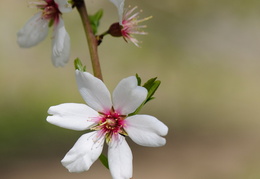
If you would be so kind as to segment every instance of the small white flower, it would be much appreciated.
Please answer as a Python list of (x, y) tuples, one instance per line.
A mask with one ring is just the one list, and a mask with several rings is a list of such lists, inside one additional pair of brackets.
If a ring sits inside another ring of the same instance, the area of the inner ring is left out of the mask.
[(124, 9), (124, 4), (125, 0), (110, 0), (117, 8), (118, 9), (119, 21), (120, 28), (121, 30), (121, 34), (120, 34), (125, 40), (126, 41), (130, 41), (136, 45), (138, 47), (139, 42), (133, 35), (135, 34), (140, 35), (144, 35), (148, 34), (140, 29), (145, 28), (148, 26), (144, 25), (140, 25), (138, 24), (151, 18), (151, 17), (152, 16), (141, 19), (139, 19), (139, 16), (138, 16), (140, 12), (133, 12), (137, 9), (136, 5), (134, 8), (130, 9)]
[(125, 139), (127, 135), (136, 143), (143, 146), (156, 147), (165, 145), (166, 141), (162, 136), (166, 135), (168, 131), (167, 126), (154, 117), (147, 115), (137, 115), (127, 116), (136, 110), (147, 97), (147, 91), (144, 87), (138, 86), (136, 77), (132, 76), (121, 80), (115, 89), (111, 97), (107, 88), (103, 82), (89, 73), (76, 70), (76, 77), (79, 90), (83, 98), (87, 104), (66, 103), (50, 107), (48, 112), (51, 116), (47, 116), (47, 121), (52, 124), (65, 128), (79, 131), (86, 130), (93, 130), (81, 136), (72, 148), (61, 161), (64, 166), (71, 172), (80, 172), (88, 170), (93, 163), (98, 159), (102, 151), (104, 142), (108, 143), (108, 158), (109, 168), (113, 179), (128, 179), (132, 177), (132, 152)]
[(30, 5), (36, 7), (42, 11), (37, 13), (27, 21), (23, 28), (21, 28), (17, 34), (17, 41), (20, 47), (24, 48), (28, 48), (36, 45), (46, 38), (50, 26), (54, 25), (54, 30), (52, 44), (52, 62), (55, 67), (63, 66), (67, 63), (69, 59), (70, 49), (70, 38), (64, 26), (63, 18), (62, 20), (61, 16), (63, 12), (69, 12), (73, 9), (69, 6), (68, 0), (43, 0), (36, 2), (31, 2)]

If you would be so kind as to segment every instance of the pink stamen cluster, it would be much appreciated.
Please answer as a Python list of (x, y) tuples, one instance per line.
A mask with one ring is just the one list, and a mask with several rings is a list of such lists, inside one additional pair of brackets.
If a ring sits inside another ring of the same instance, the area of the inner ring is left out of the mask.
[(126, 125), (124, 120), (126, 116), (120, 114), (116, 112), (112, 109), (112, 110), (106, 113), (101, 113), (99, 117), (95, 120), (98, 124), (90, 129), (99, 131), (98, 136), (98, 138), (101, 137), (105, 136), (107, 144), (108, 143), (109, 143), (111, 139), (113, 140), (117, 140), (119, 134), (123, 135), (127, 135), (123, 127)]
[(148, 34), (140, 29), (145, 28), (148, 26), (144, 25), (139, 25), (139, 23), (140, 23), (147, 20), (151, 18), (152, 17), (148, 17), (143, 19), (137, 19), (140, 17), (138, 16), (140, 12), (137, 12), (132, 15), (131, 14), (138, 8), (136, 7), (133, 8), (128, 11), (125, 11), (124, 15), (123, 13), (123, 16), (121, 24), (122, 27), (121, 32), (123, 37), (127, 42), (127, 38), (128, 39), (132, 42), (137, 46), (138, 46), (139, 41), (131, 35), (134, 34), (145, 35)]

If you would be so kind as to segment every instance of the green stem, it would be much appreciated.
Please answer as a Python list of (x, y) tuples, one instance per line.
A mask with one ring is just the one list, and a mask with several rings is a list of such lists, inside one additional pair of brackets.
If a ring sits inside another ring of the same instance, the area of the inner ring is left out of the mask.
[(74, 5), (77, 9), (80, 15), (83, 25), (89, 49), (92, 66), (93, 70), (94, 76), (102, 80), (103, 80), (102, 74), (101, 72), (101, 68), (98, 55), (98, 51), (97, 46), (98, 48), (98, 42), (92, 30), (86, 7), (84, 0), (74, 0)]

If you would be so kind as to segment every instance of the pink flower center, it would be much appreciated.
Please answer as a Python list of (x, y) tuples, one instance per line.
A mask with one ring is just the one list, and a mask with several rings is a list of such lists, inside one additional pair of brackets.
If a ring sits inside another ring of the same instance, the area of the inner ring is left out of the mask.
[(43, 9), (42, 17), (46, 19), (57, 19), (59, 14), (60, 14), (60, 13), (57, 7), (56, 8), (56, 4), (55, 6), (49, 6), (45, 7), (44, 11)]
[(42, 10), (42, 18), (44, 18), (44, 19), (53, 21), (57, 22), (59, 18), (59, 16), (61, 13), (59, 10), (58, 6), (55, 2), (54, 0), (42, 0), (44, 1), (36, 2), (32, 2), (29, 4), (33, 5), (33, 4), (38, 8)]
[(46, 19), (58, 20), (59, 18), (59, 16), (61, 13), (58, 8), (58, 5), (53, 1), (55, 0), (46, 0), (46, 1), (48, 5), (44, 8), (43, 13), (43, 17)]
[(107, 144), (108, 143), (109, 143), (111, 139), (113, 140), (117, 140), (119, 134), (123, 135), (127, 135), (123, 127), (125, 126), (125, 116), (123, 115), (121, 115), (113, 110), (112, 110), (107, 113), (103, 114), (103, 112), (98, 119), (98, 124), (90, 129), (95, 130), (99, 131), (99, 132), (98, 136), (101, 137), (101, 136), (105, 136)]

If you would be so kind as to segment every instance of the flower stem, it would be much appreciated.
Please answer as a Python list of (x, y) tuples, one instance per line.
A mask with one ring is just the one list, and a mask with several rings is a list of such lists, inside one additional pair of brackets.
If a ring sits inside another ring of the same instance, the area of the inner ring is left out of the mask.
[(98, 48), (98, 42), (93, 32), (91, 27), (89, 18), (84, 0), (74, 0), (74, 5), (77, 9), (80, 15), (83, 25), (89, 49), (92, 66), (93, 70), (94, 76), (102, 80), (103, 80), (102, 74), (101, 72), (101, 68), (98, 55), (98, 51), (97, 46)]

